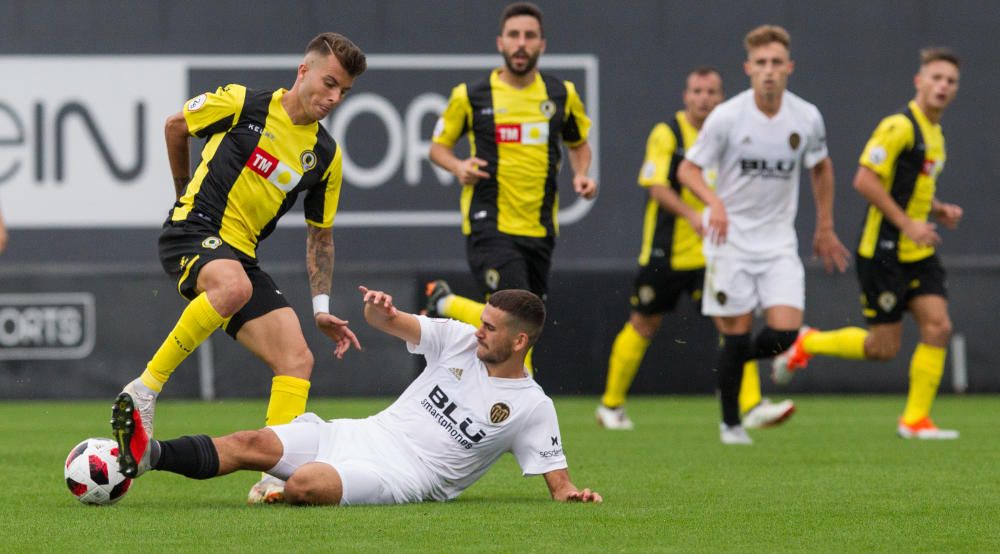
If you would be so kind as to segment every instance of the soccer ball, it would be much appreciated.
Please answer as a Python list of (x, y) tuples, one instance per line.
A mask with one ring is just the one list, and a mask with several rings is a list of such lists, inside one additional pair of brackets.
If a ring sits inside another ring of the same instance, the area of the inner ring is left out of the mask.
[(67, 485), (70, 491), (80, 502), (90, 505), (105, 505), (114, 504), (122, 498), (130, 487), (132, 480), (123, 476), (119, 471), (117, 460), (118, 448), (116, 441), (106, 438), (88, 438), (75, 446), (66, 458), (64, 473)]

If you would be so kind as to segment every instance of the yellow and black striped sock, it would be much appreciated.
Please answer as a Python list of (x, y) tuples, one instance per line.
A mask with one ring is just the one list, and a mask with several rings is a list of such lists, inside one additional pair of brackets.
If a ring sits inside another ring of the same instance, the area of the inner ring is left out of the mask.
[(864, 344), (868, 334), (867, 330), (857, 327), (844, 327), (844, 328), (828, 331), (820, 331), (808, 334), (803, 340), (803, 348), (809, 355), (821, 355), (856, 360), (865, 359)]
[(911, 359), (910, 370), (910, 383), (908, 396), (903, 415), (903, 422), (907, 424), (913, 424), (928, 416), (935, 398), (943, 374), (946, 357), (946, 349), (929, 345), (925, 343), (918, 343)]
[(613, 342), (612, 351), (609, 359), (606, 389), (602, 397), (602, 403), (608, 407), (617, 407), (624, 404), (627, 392), (632, 383), (648, 347), (650, 343), (650, 339), (645, 338), (637, 332), (631, 323), (626, 323)]
[(180, 363), (226, 321), (211, 305), (206, 294), (202, 293), (189, 303), (181, 315), (176, 325), (151, 359), (141, 377), (142, 383), (157, 392), (161, 391), (163, 386)]

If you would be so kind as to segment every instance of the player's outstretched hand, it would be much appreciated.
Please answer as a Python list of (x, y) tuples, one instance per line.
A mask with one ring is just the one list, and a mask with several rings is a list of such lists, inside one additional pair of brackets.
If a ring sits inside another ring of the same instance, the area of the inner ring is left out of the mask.
[(603, 499), (601, 495), (595, 491), (591, 491), (588, 487), (582, 490), (568, 492), (564, 501), (569, 502), (596, 503), (602, 503)]
[(349, 322), (327, 313), (319, 313), (315, 315), (315, 320), (318, 328), (328, 337), (336, 343), (336, 345), (334, 353), (337, 359), (343, 359), (344, 354), (349, 350), (352, 345), (358, 350), (363, 350), (356, 336), (348, 327)]
[(826, 229), (817, 231), (814, 237), (814, 254), (822, 260), (827, 273), (831, 273), (835, 267), (839, 273), (843, 273), (846, 271), (850, 254), (849, 252), (832, 229)]
[(593, 199), (597, 194), (598, 189), (596, 181), (588, 176), (584, 175), (576, 175), (573, 179), (573, 186), (576, 193), (584, 199)]
[(395, 316), (399, 313), (393, 302), (393, 297), (389, 294), (382, 291), (371, 290), (364, 286), (359, 286), (359, 291), (362, 295), (366, 310), (373, 309), (380, 313), (383, 317), (390, 318)]

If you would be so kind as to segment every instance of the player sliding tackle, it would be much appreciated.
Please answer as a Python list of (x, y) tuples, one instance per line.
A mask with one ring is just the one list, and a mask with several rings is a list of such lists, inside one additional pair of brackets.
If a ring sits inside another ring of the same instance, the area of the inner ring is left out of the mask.
[(391, 406), (369, 418), (324, 420), (309, 412), (289, 423), (212, 438), (202, 434), (164, 441), (149, 440), (131, 394), (122, 392), (113, 409), (112, 426), (120, 447), (119, 465), (123, 474), (140, 476), (152, 468), (202, 480), (242, 470), (264, 471), (287, 482), (284, 489), (266, 500), (296, 504), (394, 504), (453, 499), (476, 481), (506, 452), (512, 452), (525, 475), (543, 475), (553, 499), (560, 501), (602, 502), (602, 496), (589, 489), (578, 490), (570, 480), (553, 402), (524, 370), (524, 356), (540, 335), (545, 319), (544, 305), (537, 296), (525, 290), (505, 290), (493, 294), (483, 312), (479, 329), (453, 320), (432, 319), (399, 311), (388, 293), (361, 288), (365, 319), (371, 326), (405, 341), (410, 352), (426, 356), (427, 367)]

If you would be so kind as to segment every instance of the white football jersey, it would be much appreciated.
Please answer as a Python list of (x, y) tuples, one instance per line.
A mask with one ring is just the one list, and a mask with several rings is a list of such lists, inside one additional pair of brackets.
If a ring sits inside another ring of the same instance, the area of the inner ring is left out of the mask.
[(408, 445), (418, 459), (436, 478), (432, 498), (442, 501), (453, 498), (477, 480), (506, 452), (512, 452), (525, 475), (540, 474), (567, 467), (554, 405), (533, 378), (511, 379), (489, 377), (484, 363), (476, 357), (477, 341), (474, 327), (458, 321), (417, 316), (421, 327), (420, 345), (407, 344), (409, 351), (426, 356), (427, 366), (392, 405), (373, 417), (389, 432)]
[[(716, 193), (725, 207), (729, 223), (726, 242), (722, 245), (714, 245), (706, 238), (704, 248), (705, 256), (721, 256), (760, 259), (798, 252), (797, 238), (794, 226), (797, 209), (802, 164), (810, 169), (828, 156), (823, 118), (817, 107), (788, 91), (784, 91), (780, 109), (774, 117), (769, 118), (755, 105), (753, 89), (749, 89), (716, 107), (707, 118), (694, 146), (687, 151), (685, 158), (703, 168), (718, 167)], [(707, 223), (707, 209), (703, 215)]]

